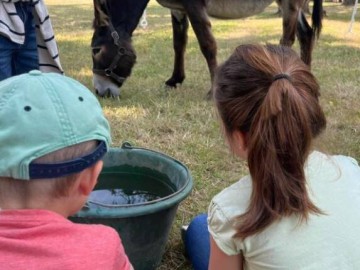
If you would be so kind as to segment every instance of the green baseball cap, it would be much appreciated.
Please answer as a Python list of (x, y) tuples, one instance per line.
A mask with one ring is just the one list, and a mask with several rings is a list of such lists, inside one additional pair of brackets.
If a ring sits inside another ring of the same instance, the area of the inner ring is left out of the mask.
[[(102, 109), (97, 99), (90, 90), (75, 80), (63, 75), (52, 73), (44, 73), (34, 70), (29, 73), (9, 78), (0, 82), (0, 177), (8, 177), (27, 180), (33, 179), (58, 177), (78, 172), (92, 165), (104, 155), (109, 147), (111, 140), (109, 123), (104, 116)], [(47, 154), (66, 147), (92, 140), (96, 140), (100, 142), (98, 146), (94, 152), (76, 159), (54, 164), (35, 164), (31, 161)]]

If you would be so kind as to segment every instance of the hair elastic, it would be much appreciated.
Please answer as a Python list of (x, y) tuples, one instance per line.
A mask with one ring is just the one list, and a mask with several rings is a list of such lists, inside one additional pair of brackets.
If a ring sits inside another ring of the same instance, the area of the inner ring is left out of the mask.
[(275, 81), (281, 79), (288, 79), (286, 80), (291, 81), (291, 77), (287, 74), (285, 73), (281, 73), (279, 74), (278, 74), (274, 76), (272, 81), (274, 82)]

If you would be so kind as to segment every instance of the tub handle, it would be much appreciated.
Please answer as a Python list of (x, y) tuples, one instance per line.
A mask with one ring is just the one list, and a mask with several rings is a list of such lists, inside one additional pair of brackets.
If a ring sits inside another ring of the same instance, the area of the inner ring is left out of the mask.
[(123, 143), (121, 147), (123, 149), (133, 149), (133, 147), (130, 142), (126, 141), (124, 142)]

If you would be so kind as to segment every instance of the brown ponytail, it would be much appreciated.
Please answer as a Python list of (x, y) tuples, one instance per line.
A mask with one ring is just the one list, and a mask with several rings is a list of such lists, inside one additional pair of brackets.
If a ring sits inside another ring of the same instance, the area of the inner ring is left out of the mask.
[(307, 192), (304, 170), (304, 164), (309, 153), (312, 141), (326, 126), (326, 120), (318, 101), (319, 93), (319, 85), (307, 66), (300, 59), (294, 51), (288, 47), (276, 46), (242, 45), (237, 48), (233, 54), (217, 71), (215, 85), (214, 98), (227, 135), (230, 140), (233, 131), (240, 131), (246, 134), (248, 154), (248, 163), (253, 185), (250, 203), (246, 213), (238, 217), (238, 225), (236, 237), (244, 238), (261, 231), (281, 217), (296, 214), (303, 220), (307, 220), (310, 213), (318, 214), (322, 213), (311, 201)]

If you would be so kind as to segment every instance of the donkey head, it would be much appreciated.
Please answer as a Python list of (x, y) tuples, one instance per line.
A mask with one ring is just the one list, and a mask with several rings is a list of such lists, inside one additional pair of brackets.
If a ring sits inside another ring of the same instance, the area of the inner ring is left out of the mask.
[(106, 3), (104, 0), (94, 0), (95, 18), (93, 22), (94, 32), (91, 44), (92, 49), (93, 71), (93, 83), (96, 93), (102, 97), (109, 96), (117, 97), (121, 94), (119, 89), (127, 78), (131, 75), (131, 71), (136, 61), (136, 56), (135, 51), (131, 43), (131, 36), (119, 27), (115, 28), (108, 15)]
[(109, 31), (104, 31), (108, 33), (104, 36), (98, 33), (102, 31), (95, 31), (92, 42), (93, 77), (93, 83), (97, 94), (101, 96), (112, 96), (117, 97), (120, 93), (119, 89), (127, 78), (131, 75), (131, 71), (136, 61), (136, 57), (135, 52), (131, 44), (131, 39), (119, 40), (116, 45), (113, 40), (108, 40), (113, 38), (112, 37)]

